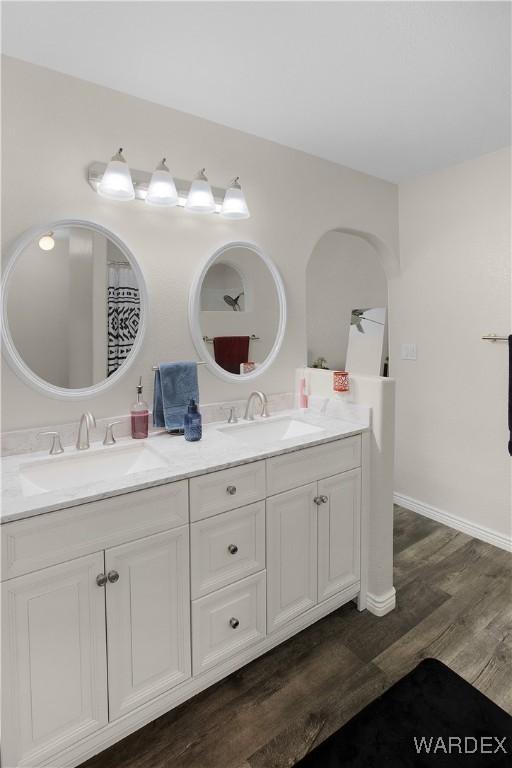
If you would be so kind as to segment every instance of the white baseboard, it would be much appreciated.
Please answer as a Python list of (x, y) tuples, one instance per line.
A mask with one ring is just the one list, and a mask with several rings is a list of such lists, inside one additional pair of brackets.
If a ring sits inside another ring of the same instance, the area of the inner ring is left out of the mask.
[(387, 593), (379, 596), (367, 593), (366, 600), (366, 607), (369, 612), (376, 616), (381, 617), (393, 610), (396, 606), (396, 592), (394, 587)]
[(512, 552), (512, 538), (506, 536), (484, 526), (478, 525), (452, 514), (423, 503), (412, 498), (395, 492), (394, 497), (394, 503), (447, 526), (467, 534), (475, 538), (510, 552)]

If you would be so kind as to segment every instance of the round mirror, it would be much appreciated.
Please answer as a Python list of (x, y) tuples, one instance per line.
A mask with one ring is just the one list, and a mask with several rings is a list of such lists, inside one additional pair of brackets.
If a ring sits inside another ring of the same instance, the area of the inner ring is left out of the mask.
[(73, 398), (88, 397), (107, 388), (117, 381), (129, 368), (141, 345), (147, 308), (147, 297), (144, 279), (140, 267), (127, 247), (112, 233), (98, 225), (86, 221), (64, 220), (27, 232), (16, 242), (4, 273), (2, 284), (3, 338), (7, 356), (16, 373), (32, 386), (52, 396)]
[(208, 260), (194, 282), (190, 293), (189, 316), (191, 331), (198, 354), (214, 373), (226, 380), (246, 380), (257, 377), (273, 362), (280, 348), (284, 334), (286, 314), (286, 303), (283, 282), (273, 262), (255, 246), (249, 243), (237, 242), (225, 245), (213, 254)]

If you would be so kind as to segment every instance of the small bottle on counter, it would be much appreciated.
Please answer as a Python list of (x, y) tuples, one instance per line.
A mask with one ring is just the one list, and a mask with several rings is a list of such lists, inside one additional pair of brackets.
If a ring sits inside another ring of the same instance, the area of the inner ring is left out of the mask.
[(195, 400), (191, 399), (188, 406), (188, 411), (184, 416), (184, 436), (187, 441), (199, 441), (202, 436), (202, 418)]
[(299, 389), (298, 404), (300, 409), (307, 409), (309, 405), (309, 398), (308, 394), (307, 381), (305, 377), (301, 377), (299, 384)]
[(143, 399), (142, 394), (143, 392), (142, 379), (141, 375), (137, 389), (137, 399), (131, 408), (131, 436), (135, 439), (148, 438), (149, 418), (149, 410), (148, 405)]

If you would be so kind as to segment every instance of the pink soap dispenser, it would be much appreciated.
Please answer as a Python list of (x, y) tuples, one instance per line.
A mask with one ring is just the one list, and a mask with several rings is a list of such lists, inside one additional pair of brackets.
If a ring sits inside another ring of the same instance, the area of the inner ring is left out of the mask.
[(137, 399), (131, 408), (131, 436), (135, 439), (148, 438), (149, 418), (149, 411), (148, 404), (142, 399), (143, 388), (141, 375), (137, 389)]
[(308, 394), (306, 378), (302, 377), (299, 383), (299, 409), (308, 409)]

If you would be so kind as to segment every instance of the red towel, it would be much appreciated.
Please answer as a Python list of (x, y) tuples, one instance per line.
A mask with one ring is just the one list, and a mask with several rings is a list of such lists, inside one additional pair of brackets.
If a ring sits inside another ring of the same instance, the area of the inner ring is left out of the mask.
[(220, 367), (229, 372), (236, 374), (240, 374), (240, 364), (248, 361), (250, 336), (223, 336), (221, 337), (214, 337), (213, 343), (215, 360)]

